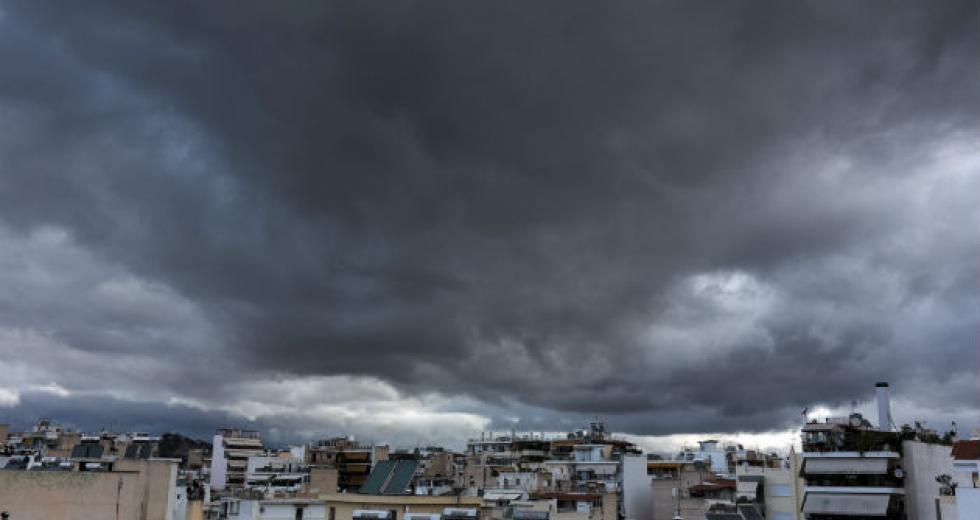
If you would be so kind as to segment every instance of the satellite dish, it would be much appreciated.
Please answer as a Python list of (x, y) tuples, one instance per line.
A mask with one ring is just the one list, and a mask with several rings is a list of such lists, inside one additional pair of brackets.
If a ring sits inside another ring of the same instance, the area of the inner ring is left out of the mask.
[(894, 476), (897, 478), (903, 478), (904, 474), (904, 471), (900, 468), (896, 468), (894, 471)]

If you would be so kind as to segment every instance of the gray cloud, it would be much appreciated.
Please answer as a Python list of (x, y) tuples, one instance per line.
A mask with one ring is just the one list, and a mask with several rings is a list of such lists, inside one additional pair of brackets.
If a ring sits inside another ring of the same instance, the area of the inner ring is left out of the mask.
[[(13, 260), (0, 299), (7, 357), (26, 340), (44, 345), (49, 359), (66, 352), (65, 363), (17, 362), (46, 379), (17, 378), (15, 389), (54, 381), (73, 391), (102, 391), (144, 402), (192, 402), (209, 409), (283, 418), (283, 399), (263, 396), (243, 405), (234, 388), (239, 381), (307, 381), (344, 376), (391, 386), (393, 404), (405, 401), (451, 421), (463, 412), (484, 417), (492, 424), (563, 425), (598, 413), (629, 432), (761, 431), (793, 425), (800, 406), (817, 402), (835, 406), (864, 395), (873, 380), (893, 379), (899, 397), (924, 409), (943, 402), (948, 417), (977, 417), (980, 362), (976, 353), (978, 192), (975, 7), (826, 4), (702, 7), (683, 2), (617, 6), (524, 4), (371, 6), (360, 2), (281, 7), (267, 3), (171, 5), (109, 1), (61, 5), (6, 1), (1, 9), (0, 54), (8, 65), (0, 83), (0, 245)], [(68, 361), (92, 367), (88, 372), (73, 371)], [(328, 379), (331, 390), (349, 383)]]

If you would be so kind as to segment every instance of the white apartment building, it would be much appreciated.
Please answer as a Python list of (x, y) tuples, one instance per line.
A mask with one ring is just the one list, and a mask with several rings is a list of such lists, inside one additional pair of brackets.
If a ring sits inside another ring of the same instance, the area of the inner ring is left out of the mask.
[(213, 439), (212, 460), (210, 475), (210, 485), (213, 490), (224, 490), (230, 487), (244, 487), (248, 466), (248, 457), (262, 455), (264, 451), (260, 433), (256, 431), (245, 430), (234, 428), (222, 428), (217, 430), (216, 434)]
[(245, 487), (248, 489), (263, 490), (267, 496), (278, 493), (299, 492), (304, 484), (308, 484), (310, 480), (310, 473), (306, 469), (301, 459), (272, 455), (257, 455), (248, 457), (245, 481)]
[(796, 458), (794, 453), (790, 455), (790, 463), (786, 467), (776, 468), (743, 465), (736, 467), (736, 477), (737, 483), (736, 500), (750, 503), (759, 504), (767, 520), (802, 520), (800, 489), (798, 476), (799, 470), (799, 465), (791, 462)]

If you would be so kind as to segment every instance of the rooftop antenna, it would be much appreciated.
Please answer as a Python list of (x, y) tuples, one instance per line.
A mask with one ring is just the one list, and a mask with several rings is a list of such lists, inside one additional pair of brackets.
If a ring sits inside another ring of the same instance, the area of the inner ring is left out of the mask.
[(857, 402), (856, 400), (852, 400), (851, 403), (851, 414), (857, 413), (856, 412)]
[(804, 408), (802, 411), (802, 415), (804, 420), (804, 424), (806, 424), (808, 420), (807, 413), (808, 415), (808, 407), (804, 407)]

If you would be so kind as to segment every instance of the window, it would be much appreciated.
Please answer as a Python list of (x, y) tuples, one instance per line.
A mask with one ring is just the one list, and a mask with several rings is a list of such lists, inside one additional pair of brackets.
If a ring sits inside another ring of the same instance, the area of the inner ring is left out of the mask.
[(304, 514), (304, 509), (301, 507), (297, 507), (295, 511), (295, 520), (303, 520)]
[(771, 512), (771, 520), (793, 520), (793, 514), (788, 512)]
[(336, 512), (335, 507), (330, 507), (329, 510), (329, 516), (328, 520), (336, 520)]
[(772, 484), (770, 488), (770, 495), (774, 497), (788, 497), (792, 496), (792, 490), (790, 484)]

